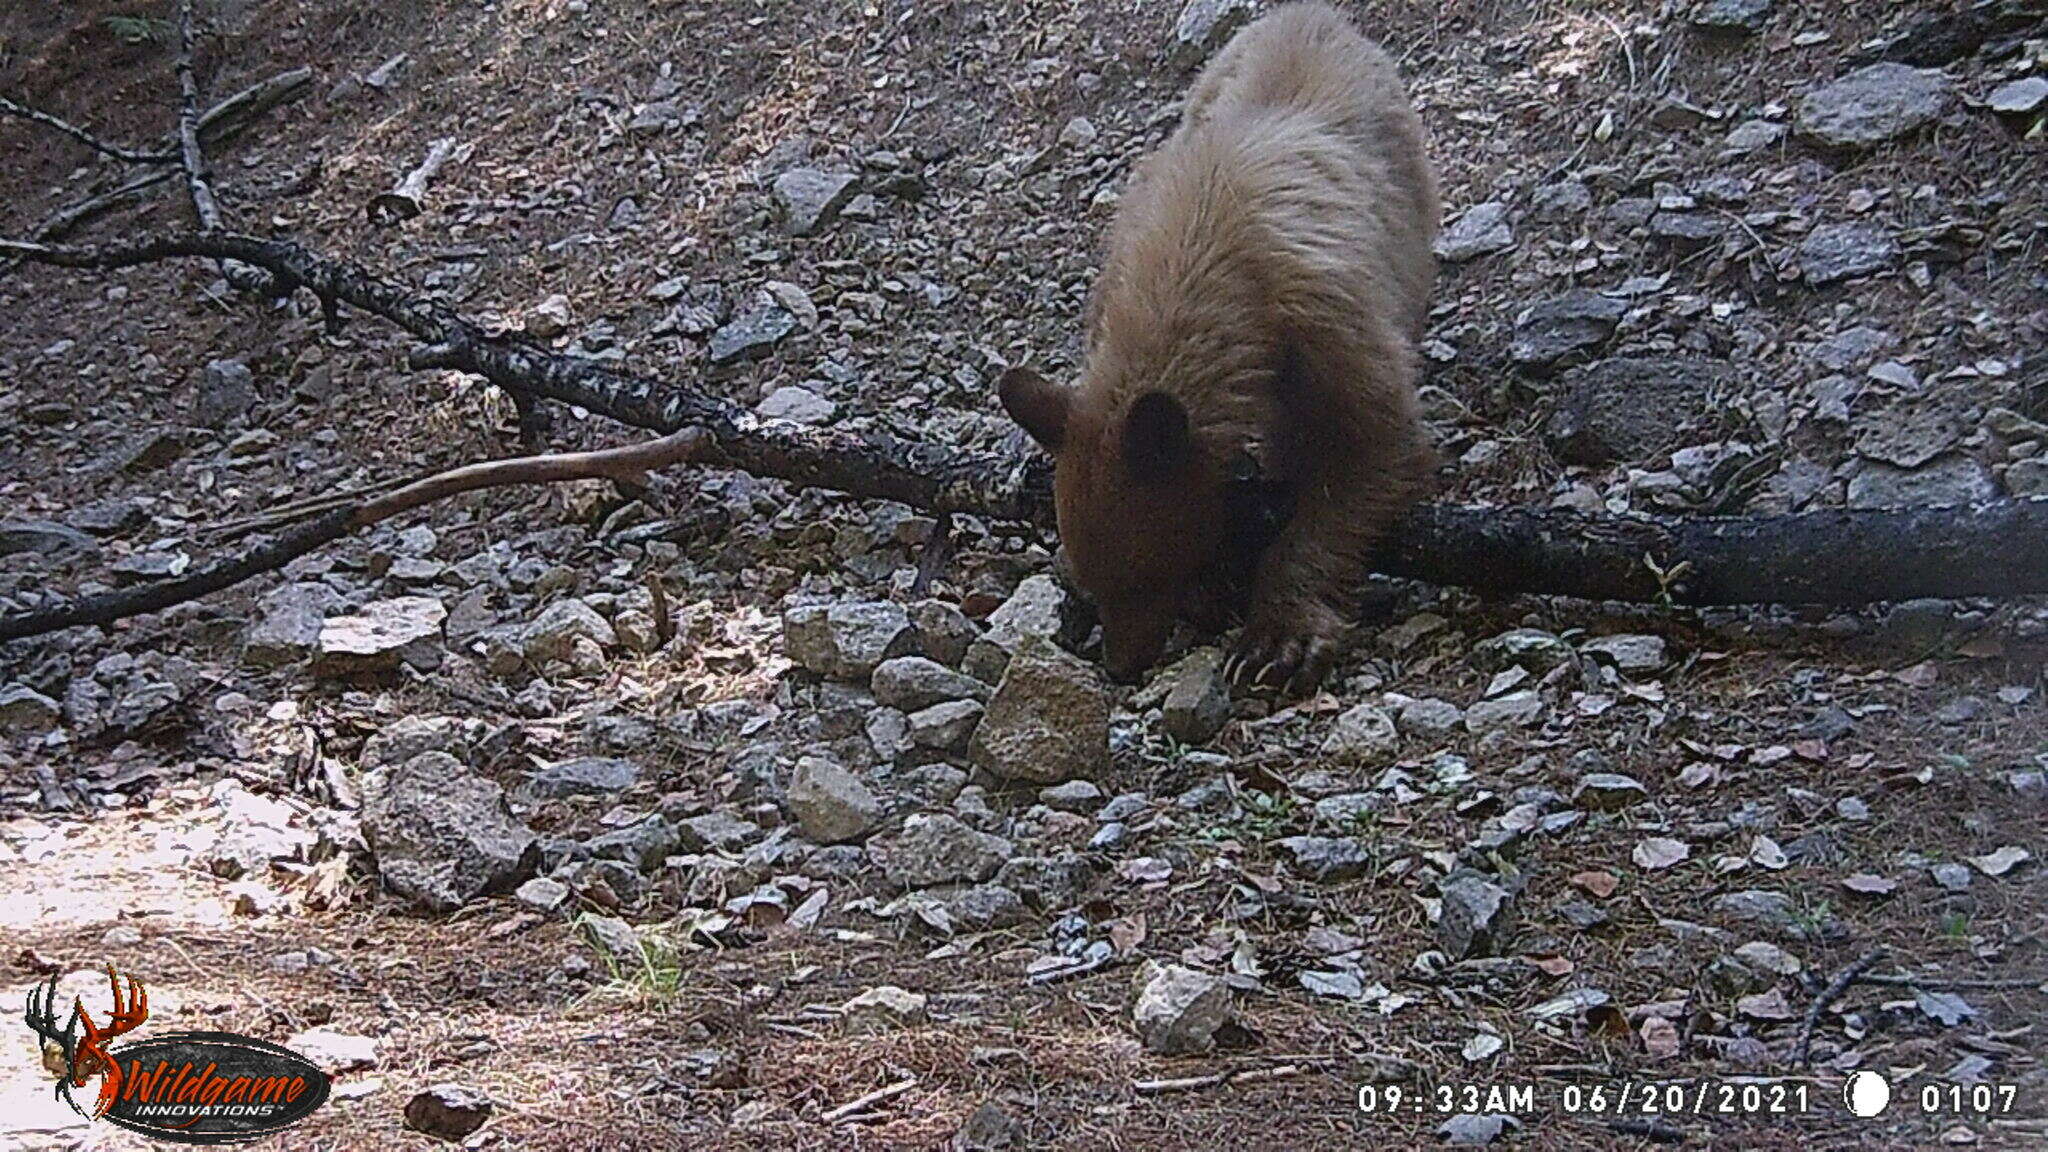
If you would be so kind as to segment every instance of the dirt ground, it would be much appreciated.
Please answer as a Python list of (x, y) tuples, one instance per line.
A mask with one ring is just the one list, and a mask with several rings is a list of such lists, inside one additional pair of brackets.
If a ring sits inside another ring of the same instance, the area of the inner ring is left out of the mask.
[[(326, 1054), (366, 1048), (336, 1096), (268, 1147), (425, 1149), (442, 1143), (405, 1126), (405, 1102), (429, 1084), (457, 1083), (490, 1096), (473, 1148), (1348, 1148), (1437, 1144), (1451, 1111), (1510, 1116), (1492, 1143), (1529, 1148), (2038, 1146), (2048, 1133), (2048, 610), (2036, 601), (1674, 611), (1389, 584), (1354, 650), (1315, 698), (1243, 702), (1207, 747), (1159, 729), (1157, 693), (1121, 696), (1103, 798), (1139, 795), (1126, 835), (975, 775), (966, 800), (924, 800), (887, 762), (864, 766), (894, 818), (956, 810), (1024, 856), (1087, 855), (1086, 896), (986, 930), (947, 931), (900, 907), (871, 866), (838, 875), (805, 854), (774, 792), (748, 790), (748, 748), (866, 747), (864, 689), (794, 668), (780, 629), (784, 598), (885, 599), (915, 560), (915, 518), (830, 495), (685, 468), (653, 496), (653, 512), (604, 488), (498, 492), (416, 515), (231, 593), (109, 628), (0, 644), (0, 678), (63, 704), (48, 727), (0, 724), (0, 993), (11, 1007), (47, 976), (98, 1005), (104, 964), (149, 985), (154, 1026), (238, 1031)], [(1081, 309), (1115, 191), (1169, 129), (1187, 68), (1171, 59), (1179, 5), (1115, 2), (223, 2), (201, 85), (214, 95), (308, 64), (313, 88), (222, 149), (213, 166), (236, 229), (290, 237), (430, 293), (466, 314), (752, 404), (794, 384), (827, 399), (837, 425), (988, 448), (1018, 443), (990, 393), (997, 367), (1029, 358), (1056, 371), (1078, 364)], [(1844, 158), (1789, 138), (1736, 150), (1743, 122), (1791, 122), (1799, 96), (1947, 5), (1780, 3), (1752, 36), (1706, 35), (1690, 4), (1476, 0), (1341, 4), (1401, 58), (1430, 131), (1450, 217), (1497, 199), (1514, 211), (1511, 248), (1444, 265), (1428, 347), (1431, 426), (1446, 459), (1445, 499), (1757, 515), (1844, 503), (1897, 418), (1955, 426), (1937, 457), (2018, 495), (2030, 422), (2048, 421), (2037, 126), (2000, 122), (1983, 98), (2036, 70), (2047, 30), (1936, 60), (1955, 97), (1913, 138)], [(367, 317), (323, 335), (317, 307), (238, 296), (214, 267), (161, 264), (102, 278), (31, 267), (0, 275), (0, 518), (68, 522), (82, 509), (118, 506), (120, 523), (81, 554), (0, 554), (0, 610), (169, 552), (204, 559), (244, 538), (233, 529), (293, 500), (514, 452), (511, 404), (473, 379), (408, 370), (393, 330)], [(424, 913), (382, 886), (358, 846), (225, 878), (216, 863), (253, 804), (303, 832), (351, 810), (368, 745), (404, 717), (453, 717), (477, 750), (470, 764), (516, 795), (535, 767), (587, 754), (632, 758), (629, 790), (569, 799), (519, 800), (542, 838), (577, 842), (650, 813), (742, 812), (758, 835), (649, 870), (644, 897), (582, 891), (549, 913), (505, 895)], [(363, 681), (244, 658), (261, 595), (287, 580), (326, 582), (344, 603), (463, 587), (404, 560), (458, 566), (496, 550), (523, 578), (472, 604), (483, 636), (567, 597), (635, 604), (659, 580), (685, 622), (677, 642), (510, 676), (451, 640), (439, 666)], [(1682, 357), (1725, 365), (1730, 387), (1683, 438), (1595, 463), (1575, 459), (1547, 433), (1574, 377), (1533, 376), (1509, 363), (1519, 315), (1575, 286), (1617, 291), (1631, 302), (1595, 358)], [(0, 12), (0, 93), (136, 145), (160, 141), (176, 105), (163, 3), (17, 5)], [(19, 120), (0, 118), (0, 237), (133, 173)], [(54, 1099), (32, 1035), (0, 1020), (0, 1150), (130, 1148), (147, 1144)], [(1230, 979), (1237, 1024), (1212, 1052), (1162, 1056), (1130, 1021), (1143, 959)], [(1029, 574), (1050, 571), (1049, 541), (977, 524), (933, 591), (979, 621)], [(1520, 889), (1493, 955), (1448, 960), (1437, 880), (1473, 862)], [(860, 172), (874, 201), (814, 236), (794, 238), (777, 222), (769, 184), (793, 164)], [(1650, 1081), (1775, 1089), (1793, 1111), (1617, 1115), (1585, 1104)], [(1390, 694), (1456, 703), (1465, 723), (1402, 726), (1397, 747), (1362, 760), (1328, 743), (1337, 717)], [(1802, 238), (1823, 221), (1869, 222), (1895, 240), (1884, 268), (1824, 286), (1798, 277)], [(769, 354), (711, 365), (704, 331), (793, 284), (812, 309)], [(363, 206), (424, 157), (431, 140), (466, 149), (432, 184), (426, 214), (380, 228)], [(1373, 855), (1362, 875), (1312, 883), (1278, 841), (1307, 832), (1355, 836)], [(1501, 632), (1544, 631), (1564, 655), (1504, 688), (1478, 652)], [(201, 383), (210, 360), (244, 363), (258, 384), (250, 411), (209, 425)], [(186, 228), (175, 191), (86, 225), (76, 239)], [(1739, 441), (1764, 466), (1684, 486), (1672, 449)], [(656, 960), (638, 971), (594, 948), (583, 917), (614, 912), (640, 928)], [(881, 985), (924, 997), (916, 1019), (869, 1028), (846, 1002)], [(1841, 1103), (1855, 1070), (1879, 1070), (1899, 1100), (1882, 1117), (1857, 1119)], [(1596, 637), (1654, 635), (1669, 657), (1631, 671), (1595, 656)], [(2011, 1086), (2009, 1107), (1918, 1107), (1925, 1087)], [(1033, 981), (1034, 963), (1107, 940), (1113, 959), (1065, 980)], [(556, 413), (556, 447), (618, 443), (630, 434), (578, 413)], [(1541, 714), (1503, 728), (1472, 723), (1474, 705), (1529, 690)], [(1317, 800), (1372, 790), (1371, 816), (1332, 830)], [(1711, 216), (1703, 245), (1646, 226), (1650, 212)], [(1821, 993), (1832, 976), (1876, 948), (1885, 980)], [(1643, 787), (1612, 805), (1576, 792), (1590, 772)], [(813, 919), (743, 897), (828, 893)], [(1516, 811), (1578, 817), (1491, 843)]]

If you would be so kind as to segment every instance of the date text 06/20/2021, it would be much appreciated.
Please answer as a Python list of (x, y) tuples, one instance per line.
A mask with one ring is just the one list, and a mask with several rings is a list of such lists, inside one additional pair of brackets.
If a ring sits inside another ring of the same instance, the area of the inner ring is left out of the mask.
[(1385, 1114), (1431, 1114), (1488, 1113), (1530, 1115), (1553, 1112), (1589, 1115), (1801, 1115), (1813, 1113), (1829, 1094), (1805, 1082), (1754, 1083), (1692, 1080), (1688, 1081), (1545, 1085), (1525, 1084), (1440, 1084), (1425, 1091), (1386, 1084), (1367, 1084), (1357, 1090), (1358, 1111)]

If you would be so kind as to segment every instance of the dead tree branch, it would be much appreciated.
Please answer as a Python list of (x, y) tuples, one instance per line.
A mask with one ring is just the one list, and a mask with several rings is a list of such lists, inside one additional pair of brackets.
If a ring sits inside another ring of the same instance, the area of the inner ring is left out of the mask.
[[(1409, 514), (1379, 558), (1376, 570), (1392, 575), (1501, 593), (1534, 593), (1661, 604), (1806, 603), (1847, 604), (1923, 597), (2007, 596), (2048, 592), (2048, 497), (1952, 508), (1828, 510), (1752, 518), (1595, 515), (1562, 509), (1426, 505)], [(0, 251), (49, 265), (106, 272), (175, 258), (236, 259), (268, 270), (286, 291), (303, 288), (318, 296), (332, 324), (344, 305), (381, 317), (420, 340), (409, 365), (453, 369), (483, 377), (514, 395), (573, 404), (625, 424), (664, 433), (695, 426), (710, 434), (701, 461), (807, 486), (902, 502), (922, 509), (1051, 527), (1050, 465), (1041, 455), (974, 453), (896, 438), (768, 421), (688, 384), (623, 374), (588, 360), (556, 354), (513, 336), (492, 336), (438, 302), (421, 298), (346, 261), (327, 259), (292, 243), (224, 233), (157, 237), (107, 247), (64, 247), (0, 240)]]
[(422, 478), (395, 491), (323, 513), (246, 552), (219, 560), (183, 577), (79, 599), (48, 609), (0, 617), (0, 642), (82, 625), (101, 625), (211, 595), (260, 574), (274, 570), (345, 535), (403, 512), (458, 494), (487, 488), (597, 478), (644, 486), (649, 472), (694, 458), (702, 449), (705, 435), (698, 429), (686, 429), (654, 440), (598, 451), (517, 458), (469, 465)]
[(109, 142), (52, 114), (22, 105), (4, 97), (0, 97), (0, 113), (28, 120), (63, 134), (106, 156), (129, 163), (144, 164), (166, 164), (177, 161), (177, 152), (169, 150), (145, 152), (124, 148)]
[[(196, 219), (201, 232), (217, 232), (223, 229), (222, 216), (208, 177), (199, 135), (199, 95), (194, 63), (196, 32), (192, 0), (180, 0), (178, 8), (179, 44), (175, 67), (180, 89), (178, 124), (179, 153)], [(236, 289), (268, 295), (275, 291), (275, 279), (260, 269), (232, 261), (222, 261), (223, 275)]]
[[(203, 149), (230, 140), (276, 108), (304, 94), (311, 87), (312, 71), (303, 67), (265, 78), (212, 105), (199, 119), (196, 130)], [(55, 213), (33, 232), (30, 239), (47, 243), (68, 236), (80, 226), (169, 182), (179, 168), (162, 166), (107, 191), (89, 197)], [(174, 145), (147, 156), (162, 156), (162, 164), (177, 162), (181, 151)], [(0, 280), (19, 266), (19, 259), (0, 260)], [(33, 120), (48, 115), (24, 108), (21, 112)]]

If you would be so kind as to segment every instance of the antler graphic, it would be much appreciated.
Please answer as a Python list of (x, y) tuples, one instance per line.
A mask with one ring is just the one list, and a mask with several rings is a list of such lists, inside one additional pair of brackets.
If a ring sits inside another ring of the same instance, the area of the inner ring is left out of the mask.
[(103, 1078), (93, 1118), (105, 1113), (118, 1097), (122, 1075), (117, 1061), (108, 1051), (105, 1043), (141, 1025), (148, 1018), (147, 993), (137, 978), (128, 977), (125, 997), (121, 979), (110, 965), (108, 969), (113, 1008), (104, 1026), (95, 1023), (79, 998), (75, 998), (69, 1020), (61, 1032), (54, 1023), (58, 978), (54, 976), (43, 987), (31, 990), (24, 1018), (29, 1027), (59, 1049), (65, 1063), (55, 1093), (82, 1115), (87, 1115), (74, 1098), (72, 1088), (83, 1087), (94, 1074)]
[(47, 1042), (56, 1046), (62, 1058), (62, 1068), (57, 1068), (47, 1047), (44, 1053), (44, 1063), (52, 1071), (61, 1073), (56, 1085), (56, 1095), (84, 1116), (71, 1093), (72, 1079), (78, 1067), (78, 1051), (81, 1010), (76, 1001), (68, 1023), (61, 1031), (57, 1028), (55, 1014), (58, 978), (53, 975), (45, 986), (31, 989), (24, 1014), (24, 1022)]
[(113, 1005), (107, 1024), (103, 1027), (96, 1025), (79, 1000), (75, 1000), (75, 1007), (83, 1026), (85, 1035), (79, 1046), (73, 1074), (73, 1086), (82, 1087), (94, 1072), (102, 1072), (102, 1082), (94, 1117), (103, 1115), (118, 1097), (122, 1077), (118, 1062), (106, 1049), (104, 1043), (141, 1025), (148, 1017), (146, 990), (134, 976), (127, 977), (127, 995), (124, 1002), (121, 979), (111, 965), (107, 968)]

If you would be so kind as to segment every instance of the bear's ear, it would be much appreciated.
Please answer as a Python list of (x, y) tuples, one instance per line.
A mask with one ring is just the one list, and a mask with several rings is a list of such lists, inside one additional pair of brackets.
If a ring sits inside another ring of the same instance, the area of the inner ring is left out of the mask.
[(1148, 392), (1138, 398), (1132, 405), (1126, 418), (1123, 441), (1125, 459), (1134, 476), (1142, 480), (1159, 479), (1171, 475), (1192, 456), (1192, 441), (1186, 409), (1175, 397), (1163, 392)]
[(1072, 391), (1070, 387), (1051, 382), (1030, 368), (1019, 366), (1007, 369), (999, 379), (998, 388), (1001, 403), (1009, 414), (1032, 438), (1049, 452), (1057, 453), (1063, 440)]

